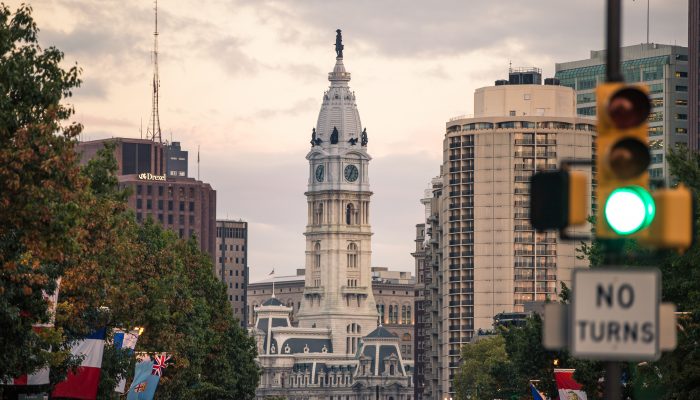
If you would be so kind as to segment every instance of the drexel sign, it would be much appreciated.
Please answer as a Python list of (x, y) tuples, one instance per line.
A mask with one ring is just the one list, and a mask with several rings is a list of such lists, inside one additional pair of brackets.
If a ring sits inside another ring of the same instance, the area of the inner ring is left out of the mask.
[(138, 175), (138, 179), (143, 180), (162, 181), (166, 181), (166, 175), (154, 175), (150, 173), (141, 173), (139, 174)]

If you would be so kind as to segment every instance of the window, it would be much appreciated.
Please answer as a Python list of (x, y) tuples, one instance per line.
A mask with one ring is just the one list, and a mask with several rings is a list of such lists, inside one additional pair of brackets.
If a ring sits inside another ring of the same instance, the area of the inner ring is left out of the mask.
[(663, 111), (656, 111), (658, 112), (653, 112), (649, 114), (648, 121), (653, 122), (662, 121), (663, 119)]
[(654, 98), (650, 99), (651, 106), (654, 107), (663, 107), (663, 98), (661, 97), (659, 98)]
[(163, 214), (158, 214), (158, 219), (160, 223), (163, 223), (164, 219)]
[(195, 223), (194, 216), (195, 215), (190, 215), (189, 218), (189, 224), (192, 225)]
[(509, 112), (509, 116), (516, 116), (516, 111), (514, 110), (510, 110)]
[(596, 114), (596, 107), (594, 106), (590, 106), (592, 107), (586, 107), (578, 108), (577, 111), (578, 115), (593, 116), (597, 115)]
[(649, 127), (648, 133), (649, 131), (649, 136), (658, 136), (663, 135), (663, 126), (652, 126), (654, 127)]
[(651, 157), (651, 162), (652, 164), (656, 164), (663, 163), (663, 155), (662, 153), (660, 154), (652, 154)]
[(675, 90), (678, 92), (686, 92), (688, 91), (688, 87), (684, 85), (676, 85)]
[(189, 210), (190, 212), (194, 212), (195, 210), (195, 203), (193, 202), (189, 202)]
[(649, 169), (649, 176), (652, 178), (662, 178), (663, 174), (663, 169), (661, 168), (653, 168)]
[(185, 205), (184, 201), (180, 201), (179, 204), (179, 211), (185, 211)]
[(137, 209), (141, 209), (142, 207), (142, 199), (138, 198), (136, 200), (136, 205)]
[(589, 92), (591, 93), (586, 93), (578, 94), (576, 99), (577, 103), (577, 104), (595, 102), (596, 96), (594, 92)]
[(138, 195), (142, 194), (142, 185), (138, 184), (140, 185), (137, 185), (136, 192)]
[(152, 201), (151, 199), (147, 199), (146, 206), (146, 208), (150, 210), (151, 208), (152, 210)]
[(168, 214), (168, 224), (173, 224), (173, 216), (172, 214)]
[(688, 100), (684, 99), (679, 99), (675, 100), (675, 105), (680, 106), (687, 106), (688, 104)]
[(318, 270), (319, 268), (320, 270), (321, 262), (321, 248), (320, 243), (316, 243), (314, 246), (314, 268)]
[(140, 212), (136, 214), (137, 221), (140, 222), (141, 222), (143, 218), (142, 216), (142, 212), (141, 214)]
[(179, 217), (179, 223), (180, 225), (184, 225), (185, 222), (184, 215), (181, 214), (177, 217)]
[(159, 196), (163, 196), (164, 191), (163, 186), (160, 186), (159, 184), (158, 189), (158, 194)]
[(346, 206), (346, 224), (350, 225), (354, 223), (355, 221), (355, 212), (354, 207), (352, 203), (351, 203)]
[(685, 128), (681, 128), (679, 127), (675, 129), (676, 133), (683, 134), (687, 134), (687, 129)]
[(350, 268), (357, 268), (358, 266), (358, 255), (357, 253), (358, 249), (357, 244), (353, 243), (348, 244), (347, 252), (348, 250), (347, 257), (347, 267)]
[(676, 119), (681, 120), (687, 120), (687, 114), (676, 114)]
[(150, 185), (148, 185), (146, 186), (147, 190), (147, 195), (151, 195), (152, 193), (152, 186)]
[(163, 210), (163, 200), (159, 200), (157, 201), (158, 203), (158, 208), (159, 210)]
[(170, 200), (168, 202), (168, 210), (171, 211), (173, 210), (173, 202), (174, 201)]
[(688, 73), (684, 71), (676, 71), (675, 73), (675, 77), (678, 78), (686, 78), (688, 77)]

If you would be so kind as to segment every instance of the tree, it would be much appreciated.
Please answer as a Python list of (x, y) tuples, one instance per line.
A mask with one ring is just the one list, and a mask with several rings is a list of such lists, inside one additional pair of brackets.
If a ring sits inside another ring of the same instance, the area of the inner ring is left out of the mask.
[(506, 352), (506, 345), (504, 337), (500, 335), (480, 339), (474, 343), (467, 344), (462, 347), (462, 363), (455, 379), (455, 388), (458, 399), (483, 399), (487, 400), (505, 397), (503, 392), (509, 392), (511, 385), (507, 382), (513, 382), (508, 378), (512, 378), (513, 366)]
[(60, 65), (64, 54), (54, 47), (43, 49), (37, 43), (37, 28), (31, 16), (31, 6), (22, 5), (12, 14), (7, 6), (0, 4), (0, 130), (0, 248), (0, 372), (0, 380), (31, 372), (44, 364), (63, 365), (69, 358), (69, 353), (56, 350), (49, 354), (48, 349), (62, 341), (62, 331), (50, 328), (34, 333), (33, 324), (50, 322), (49, 309), (42, 293), (54, 293), (57, 280), (79, 252), (84, 235), (80, 207), (81, 189), (85, 182), (80, 175), (73, 141), (82, 128), (77, 124), (63, 125), (73, 112), (72, 108), (62, 103), (80, 83), (77, 66), (64, 71)]

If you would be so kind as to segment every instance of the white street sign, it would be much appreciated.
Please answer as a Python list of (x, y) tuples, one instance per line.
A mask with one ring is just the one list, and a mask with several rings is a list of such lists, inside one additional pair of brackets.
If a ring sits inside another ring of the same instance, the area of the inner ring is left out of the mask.
[(655, 360), (659, 358), (659, 321), (660, 273), (658, 269), (619, 270), (602, 267), (598, 269), (578, 269), (574, 271), (573, 284), (572, 312), (570, 318), (569, 336), (571, 353), (574, 357), (601, 360), (633, 361), (640, 360)]

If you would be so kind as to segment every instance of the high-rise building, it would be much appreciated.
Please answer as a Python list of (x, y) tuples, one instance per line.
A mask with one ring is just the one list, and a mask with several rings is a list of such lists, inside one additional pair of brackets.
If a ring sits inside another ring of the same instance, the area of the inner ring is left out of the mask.
[(216, 220), (216, 248), (217, 254), (214, 265), (214, 273), (226, 286), (228, 299), (234, 315), (245, 328), (248, 324), (248, 304), (246, 295), (249, 275), (247, 251), (248, 223), (244, 221), (224, 220)]
[[(649, 118), (649, 141), (651, 149), (651, 163), (649, 167), (649, 174), (651, 179), (662, 179), (669, 183), (669, 171), (665, 154), (677, 144), (689, 144), (688, 127), (689, 110), (688, 105), (689, 96), (688, 63), (688, 51), (686, 47), (647, 43), (638, 45), (622, 47), (621, 56), (621, 67), (626, 83), (642, 83), (649, 86), (652, 108)], [(588, 59), (576, 61), (557, 63), (555, 77), (565, 86), (576, 89), (576, 111), (579, 116), (594, 117), (596, 108), (595, 87), (605, 81), (606, 50), (592, 51)]]
[[(350, 73), (345, 71), (341, 33), (338, 29), (336, 39), (336, 63), (328, 78), (331, 86), (324, 94), (316, 126), (311, 133), (311, 149), (307, 154), (309, 178), (307, 188), (306, 262), (304, 289), (296, 319), (299, 326), (293, 326), (290, 319), (293, 307), (285, 306), (275, 293), (255, 309), (255, 323), (252, 329), (258, 346), (258, 362), (262, 369), (261, 381), (256, 394), (258, 399), (279, 396), (295, 399), (335, 399), (356, 400), (372, 398), (403, 400), (412, 395), (412, 361), (402, 359), (401, 338), (380, 324), (374, 292), (370, 264), (371, 249), (369, 163), (371, 158), (367, 152), (368, 134), (361, 124), (354, 93), (349, 87)], [(399, 305), (392, 308), (392, 323), (407, 315)], [(407, 326), (407, 342), (411, 342), (411, 327)], [(408, 299), (404, 305), (412, 305)]]
[(201, 249), (215, 259), (216, 192), (209, 184), (191, 178), (178, 176), (169, 176), (166, 172), (165, 156), (167, 152), (163, 144), (151, 140), (124, 138), (113, 138), (78, 143), (78, 150), (81, 154), (81, 160), (84, 164), (109, 142), (115, 142), (114, 154), (118, 164), (117, 177), (121, 187), (131, 187), (132, 193), (128, 200), (129, 207), (135, 211), (136, 219), (140, 222), (149, 217), (161, 224), (164, 228), (172, 230), (181, 238), (186, 238), (196, 234)]
[[(454, 376), (458, 370), (461, 347), (470, 342), (476, 331), (493, 329), (495, 314), (523, 311), (525, 303), (557, 298), (559, 282), (570, 284), (573, 267), (587, 265), (576, 257), (576, 242), (561, 242), (554, 232), (536, 233), (529, 222), (529, 178), (538, 170), (553, 170), (566, 159), (591, 160), (595, 128), (592, 119), (576, 116), (574, 89), (557, 85), (557, 79), (546, 79), (543, 86), (539, 68), (510, 69), (509, 79), (496, 81), (496, 85), (477, 89), (474, 95), (474, 118), (459, 117), (446, 122), (440, 183), (432, 184), (431, 214), (427, 222), (426, 264), (432, 268), (424, 268), (424, 314), (430, 313), (430, 330), (438, 331), (425, 339), (426, 362), (434, 351), (438, 372), (426, 364), (424, 398), (454, 397)], [(441, 324), (432, 323), (432, 317), (440, 318)], [(584, 227), (573, 232), (590, 232)]]
[(689, 147), (696, 151), (700, 151), (700, 2), (696, 0), (689, 0), (688, 39), (688, 108), (688, 127)]

